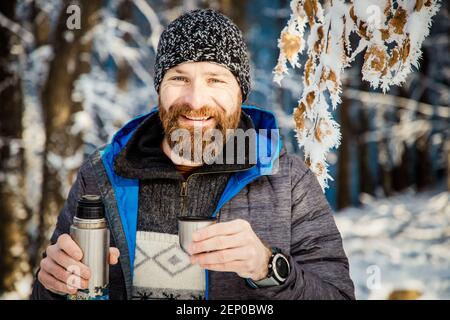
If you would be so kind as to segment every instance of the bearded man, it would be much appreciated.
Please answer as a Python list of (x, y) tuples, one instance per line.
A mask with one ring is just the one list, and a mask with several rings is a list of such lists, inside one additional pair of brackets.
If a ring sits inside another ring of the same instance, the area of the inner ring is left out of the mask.
[[(159, 105), (148, 113), (132, 120), (117, 132), (110, 143), (98, 149), (83, 164), (58, 219), (51, 241), (42, 261), (33, 290), (33, 299), (64, 299), (65, 295), (87, 287), (90, 276), (90, 268), (80, 262), (83, 253), (68, 234), (76, 209), (77, 199), (86, 194), (100, 195), (105, 205), (108, 226), (111, 232), (110, 267), (110, 299), (354, 299), (354, 287), (349, 275), (348, 261), (328, 203), (315, 176), (299, 156), (286, 153), (279, 136), (276, 117), (267, 110), (243, 104), (250, 90), (250, 69), (247, 49), (241, 32), (231, 20), (214, 10), (195, 10), (184, 14), (172, 22), (161, 35), (157, 52), (154, 83), (159, 97)], [(192, 243), (185, 252), (180, 248), (177, 221), (179, 217), (215, 217), (217, 222), (194, 233)], [(68, 277), (79, 276), (79, 287), (68, 284)], [(68, 272), (68, 267), (76, 265), (78, 272), (74, 275)]]

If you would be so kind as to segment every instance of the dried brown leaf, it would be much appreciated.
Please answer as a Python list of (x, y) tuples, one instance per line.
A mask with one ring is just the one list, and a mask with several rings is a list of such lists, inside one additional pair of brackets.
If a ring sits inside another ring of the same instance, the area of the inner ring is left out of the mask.
[(303, 6), (303, 8), (308, 18), (309, 23), (311, 26), (314, 25), (315, 21), (315, 17), (317, 13), (318, 9), (318, 5), (317, 0), (305, 0)]
[(297, 129), (303, 130), (305, 127), (305, 117), (304, 115), (306, 111), (306, 107), (304, 103), (302, 101), (295, 110), (294, 109), (293, 115), (296, 126)]
[(389, 60), (389, 67), (392, 68), (399, 60), (399, 58), (400, 54), (398, 49), (396, 48), (392, 50), (392, 54)]
[(407, 21), (407, 14), (405, 10), (401, 7), (399, 7), (396, 11), (393, 18), (391, 19), (389, 23), (394, 32), (398, 34), (403, 34), (403, 30), (405, 25)]
[(416, 4), (415, 5), (414, 10), (418, 12), (419, 11), (421, 10), (424, 4), (424, 1), (422, 0), (416, 0)]
[(314, 70), (314, 64), (313, 60), (314, 60), (312, 56), (310, 56), (307, 61), (305, 65), (304, 78), (305, 84), (309, 86), (311, 83), (310, 79)]
[(369, 47), (366, 52), (364, 57), (365, 63), (364, 62), (365, 66), (369, 60), (370, 62), (370, 69), (374, 70), (378, 72), (382, 72), (385, 68), (386, 64), (386, 53), (380, 46), (374, 45), (370, 47)]
[(311, 167), (311, 163), (312, 165), (310, 157), (306, 157), (305, 162), (305, 164), (309, 167)]
[(366, 40), (370, 40), (370, 38), (367, 31), (367, 25), (365, 23), (361, 22), (359, 22), (358, 29), (358, 33), (362, 38), (363, 36)]
[(317, 30), (317, 40), (315, 41), (313, 50), (316, 54), (320, 54), (321, 51), (323, 46), (323, 39), (324, 37), (323, 26), (319, 26)]
[(311, 108), (313, 106), (315, 99), (316, 96), (314, 91), (309, 92), (306, 96), (306, 100), (308, 108)]
[(274, 69), (274, 72), (277, 74), (281, 74), (279, 75), (283, 74), (285, 69), (281, 61), (280, 60)]
[(349, 12), (350, 16), (355, 24), (358, 24), (358, 19), (354, 11), (354, 6), (351, 7)]
[(408, 37), (404, 42), (403, 45), (401, 52), (402, 60), (403, 62), (407, 62), (406, 61), (409, 56), (410, 52), (410, 41)]
[(382, 40), (384, 41), (388, 40), (390, 37), (390, 33), (389, 29), (381, 29), (380, 32), (381, 30)]
[(336, 83), (337, 82), (337, 78), (335, 72), (332, 70), (331, 69), (328, 75), (327, 79)]
[(325, 170), (325, 168), (323, 164), (321, 163), (316, 163), (317, 175), (322, 176)]
[(388, 15), (392, 8), (392, 5), (391, 0), (388, 0), (386, 3), (386, 5), (384, 9), (384, 15), (387, 16), (388, 16)]
[(286, 32), (282, 32), (281, 39), (281, 49), (287, 58), (290, 60), (299, 52), (301, 45), (301, 40), (299, 36), (290, 34), (291, 33), (284, 31)]
[(319, 120), (316, 126), (315, 131), (315, 137), (318, 142), (322, 142), (322, 134), (320, 126), (320, 124), (322, 120)]

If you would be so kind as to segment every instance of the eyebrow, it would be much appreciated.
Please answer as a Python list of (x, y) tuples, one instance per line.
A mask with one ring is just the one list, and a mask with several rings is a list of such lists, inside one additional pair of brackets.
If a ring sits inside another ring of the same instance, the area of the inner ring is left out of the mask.
[(182, 74), (186, 74), (187, 73), (177, 68), (176, 68), (172, 70), (174, 71), (174, 72)]
[(223, 77), (228, 78), (231, 76), (228, 73), (224, 72), (205, 72), (207, 73), (203, 73), (206, 75), (216, 77)]
[[(221, 71), (215, 72), (210, 72), (212, 71), (203, 73), (204, 75), (215, 76), (220, 76), (229, 77), (230, 75), (228, 73), (224, 72), (219, 72)], [(174, 68), (173, 71), (180, 74), (185, 74), (188, 73), (184, 71), (177, 68)]]

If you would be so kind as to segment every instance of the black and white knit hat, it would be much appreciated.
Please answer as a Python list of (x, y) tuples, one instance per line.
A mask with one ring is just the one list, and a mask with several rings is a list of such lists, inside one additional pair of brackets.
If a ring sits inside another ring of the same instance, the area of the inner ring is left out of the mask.
[(155, 64), (155, 71), (154, 82), (156, 91), (159, 92), (160, 84), (167, 70), (184, 62), (190, 62), (211, 61), (222, 65), (228, 68), (235, 76), (239, 84), (242, 91), (242, 100), (245, 101), (250, 89), (250, 69), (247, 48), (240, 30), (229, 18), (214, 10), (210, 9), (198, 9), (184, 14), (179, 17), (168, 25), (161, 35), (158, 46)]

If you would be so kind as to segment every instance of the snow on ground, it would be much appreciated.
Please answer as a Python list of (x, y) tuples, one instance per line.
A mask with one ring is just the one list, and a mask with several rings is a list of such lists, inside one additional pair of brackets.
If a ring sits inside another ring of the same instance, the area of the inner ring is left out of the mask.
[(397, 196), (380, 199), (374, 199), (369, 196), (364, 197), (364, 205), (359, 208), (348, 208), (336, 213), (335, 219), (343, 238), (344, 247), (350, 262), (350, 273), (355, 285), (357, 299), (386, 299), (393, 290), (413, 290), (421, 293), (419, 299), (450, 299), (450, 192), (445, 190), (445, 185), (419, 193), (410, 190)]

